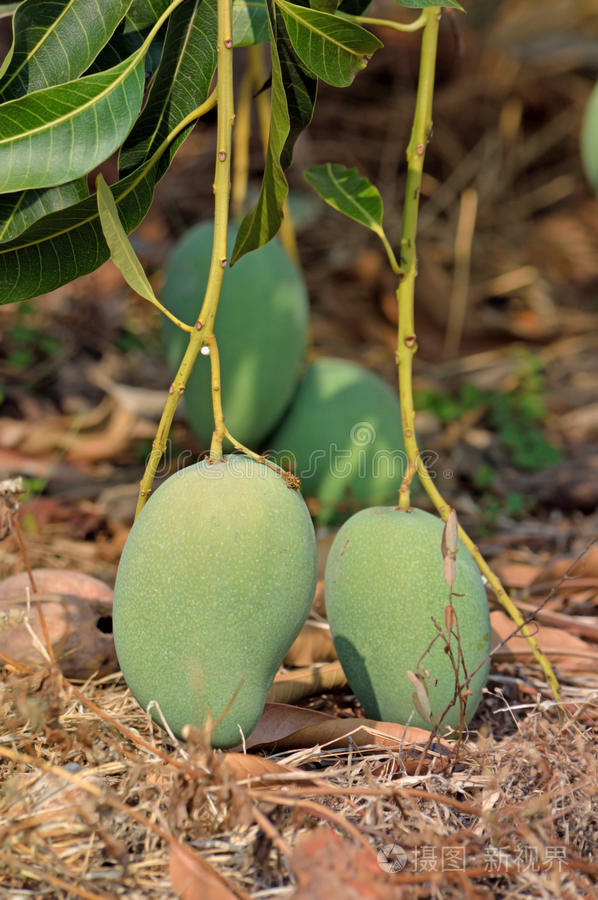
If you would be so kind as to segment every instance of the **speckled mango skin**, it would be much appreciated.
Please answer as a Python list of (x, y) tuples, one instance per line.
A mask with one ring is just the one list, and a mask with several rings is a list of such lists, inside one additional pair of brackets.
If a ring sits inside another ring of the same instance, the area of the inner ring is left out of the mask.
[[(405, 724), (412, 712), (414, 687), (405, 673), (418, 671), (418, 661), (437, 632), (432, 622), (432, 617), (444, 628), (449, 589), (444, 579), (441, 546), (444, 523), (437, 517), (417, 509), (407, 512), (388, 507), (373, 507), (357, 513), (342, 526), (331, 547), (325, 571), (326, 608), (336, 650), (350, 686), (370, 717)], [(464, 544), (459, 540), (453, 602), (457, 618), (463, 655), (468, 672), (472, 672), (490, 653), (490, 625), (487, 598), (477, 566)], [(423, 666), (432, 674), (428, 684), (432, 712), (435, 721), (453, 699), (455, 679), (450, 660), (444, 651), (445, 641), (438, 639), (423, 660)], [(487, 661), (472, 679), (465, 717), (468, 723), (478, 706), (490, 667)], [(457, 701), (441, 723), (455, 729), (459, 726), (459, 705)], [(415, 711), (409, 724), (430, 729), (430, 723)]]
[(397, 392), (375, 373), (352, 361), (323, 357), (310, 364), (282, 421), (268, 441), (273, 457), (286, 467), (293, 466), (300, 478), (304, 495), (317, 501), (313, 518), (320, 524), (340, 523), (361, 507), (391, 502), (396, 499), (406, 465), (401, 425), (401, 411)]
[[(306, 288), (300, 272), (277, 239), (240, 259), (233, 267), (225, 269), (215, 326), (221, 365), (222, 398), (227, 427), (236, 439), (247, 446), (258, 446), (281, 418), (293, 395), (304, 364), (307, 345), (309, 307)], [(208, 277), (212, 247), (213, 225), (210, 221), (190, 229), (178, 243), (169, 261), (161, 300), (169, 310), (186, 323), (194, 325), (199, 312)], [(207, 448), (210, 442), (213, 426), (210, 386), (210, 357), (199, 356), (189, 377), (184, 396), (184, 408), (190, 427)], [(188, 335), (164, 317), (163, 330), (167, 360), (172, 371), (176, 371), (188, 344)], [(236, 230), (231, 226), (228, 233), (228, 255), (232, 252)]]
[(156, 699), (170, 727), (180, 736), (186, 723), (202, 728), (209, 712), (214, 723), (238, 690), (230, 709), (211, 734), (214, 747), (234, 747), (252, 732), (263, 710), (266, 693), (281, 662), (308, 615), (316, 584), (316, 546), (313, 525), (301, 494), (287, 486), (280, 474), (245, 456), (229, 456), (212, 465), (203, 460), (170, 477), (156, 490), (133, 525), (120, 561), (115, 585), (113, 622), (117, 656), (126, 682), (143, 709)]

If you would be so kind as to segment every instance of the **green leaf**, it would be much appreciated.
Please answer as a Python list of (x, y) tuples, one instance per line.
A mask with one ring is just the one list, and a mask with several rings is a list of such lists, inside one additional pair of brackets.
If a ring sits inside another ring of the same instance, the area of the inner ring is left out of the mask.
[(379, 191), (366, 177), (360, 176), (356, 169), (348, 169), (344, 165), (329, 163), (309, 168), (305, 173), (305, 178), (325, 202), (343, 214), (378, 233), (382, 230), (383, 204)]
[(266, 6), (264, 0), (233, 0), (232, 14), (233, 30), (233, 42), (236, 47), (263, 43), (269, 41), (268, 18)]
[(438, 3), (438, 0), (396, 0), (398, 5), (409, 8), (422, 9), (435, 6), (450, 7), (464, 11), (458, 0), (442, 0), (442, 3)]
[(284, 172), (291, 163), (294, 146), (298, 136), (311, 120), (316, 95), (317, 83), (298, 58), (290, 42), (282, 16), (278, 16), (273, 0), (267, 0), (272, 68), (272, 99), (269, 141), (264, 176), (256, 208), (244, 218), (239, 228), (231, 260), (232, 264), (246, 253), (268, 242), (278, 232), (282, 219), (282, 209), (288, 193), (288, 186)]
[(364, 68), (370, 56), (383, 45), (376, 37), (360, 26), (327, 13), (294, 4), (284, 0), (276, 0), (285, 22), (288, 36), (297, 55), (312, 72), (330, 85), (341, 87), (351, 84), (357, 72)]
[(116, 204), (111, 191), (101, 174), (96, 178), (97, 202), (101, 225), (113, 261), (131, 288), (141, 296), (153, 303), (157, 301), (153, 290), (140, 262), (133, 249), (121, 222)]
[(0, 101), (5, 102), (35, 91), (74, 80), (85, 71), (110, 37), (130, 6), (131, 0), (113, 0), (99, 4), (88, 0), (24, 0), (16, 11), (13, 21), (14, 38), (10, 58), (0, 81)]
[(0, 5), (0, 17), (11, 15), (17, 8), (21, 4), (18, 2), (2, 2)]
[[(109, 258), (110, 253), (102, 232), (95, 193), (73, 206), (51, 214), (40, 220), (17, 238), (0, 246), (0, 304), (31, 298), (55, 289), (95, 269)], [(155, 176), (157, 157), (112, 187), (113, 193), (123, 226), (129, 233), (139, 224), (150, 206), (156, 181)]]
[(0, 194), (27, 188), (52, 186), (75, 178), (87, 172), (104, 160), (122, 143), (141, 107), (144, 83), (143, 53), (137, 53), (131, 60), (127, 60), (105, 73), (88, 76), (77, 81), (39, 91), (25, 97), (10, 101), (0, 106)]
[(50, 213), (72, 205), (88, 196), (87, 181), (86, 176), (56, 187), (36, 189), (7, 194), (0, 196), (0, 244), (16, 237), (37, 221)]
[(338, 0), (310, 0), (309, 6), (313, 9), (325, 12), (332, 13), (336, 12), (338, 5)]
[[(145, 42), (134, 55), (106, 72), (91, 75), (63, 85), (54, 86), (0, 105), (0, 194), (27, 188), (46, 187), (72, 180), (89, 171), (109, 156), (122, 143), (141, 107), (144, 85), (144, 56), (155, 33), (161, 23), (160, 19)], [(179, 5), (182, 0), (173, 0), (167, 12)]]
[[(110, 68), (129, 57), (141, 47), (153, 27), (169, 6), (169, 0), (133, 0), (126, 15), (99, 55), (90, 67), (87, 74), (104, 70)], [(156, 68), (161, 51), (162, 40), (161, 32), (154, 40), (150, 47), (146, 56), (146, 70)]]
[[(110, 253), (101, 226), (95, 194), (62, 211), (51, 214), (37, 222), (18, 238), (0, 245), (0, 304), (27, 299), (52, 290), (80, 276), (92, 271), (108, 259)], [(140, 224), (150, 206), (156, 182), (163, 173), (165, 166), (161, 162), (179, 138), (170, 139), (167, 147), (158, 148), (155, 154), (110, 188), (124, 229), (128, 234)], [(184, 117), (172, 122), (173, 133)], [(197, 95), (197, 106), (207, 98)], [(204, 15), (209, 16), (207, 4)]]
[[(161, 61), (152, 84), (149, 96), (142, 112), (125, 142), (119, 157), (119, 171), (121, 176), (127, 175), (151, 156), (178, 123), (206, 100), (217, 62), (217, 27), (216, 0), (186, 0), (171, 16), (164, 43)], [(190, 125), (171, 145), (159, 164), (158, 179), (166, 170), (175, 152), (194, 126)]]

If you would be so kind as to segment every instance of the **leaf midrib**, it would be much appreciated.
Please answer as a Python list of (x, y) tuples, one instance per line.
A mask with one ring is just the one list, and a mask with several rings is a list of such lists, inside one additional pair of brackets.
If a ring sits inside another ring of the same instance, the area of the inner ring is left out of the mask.
[(352, 196), (343, 188), (332, 170), (332, 165), (327, 162), (326, 167), (331, 179), (338, 189), (350, 202), (355, 208), (363, 212), (365, 212), (366, 216), (371, 223), (370, 228), (372, 228), (372, 225), (379, 229), (379, 224), (363, 206), (358, 204)]
[(12, 83), (25, 66), (31, 59), (37, 51), (54, 32), (60, 22), (73, 6), (76, 0), (69, 0), (69, 3), (55, 21), (53, 25), (47, 30), (29, 54), (26, 55), (22, 62), (7, 81), (2, 86), (2, 90)]
[[(124, 66), (122, 77), (118, 78), (90, 100), (61, 117), (52, 119), (42, 125), (4, 139), (0, 139), (0, 145), (13, 143), (48, 130), (53, 130), (59, 125), (77, 116), (88, 108), (94, 106), (121, 84), (129, 72), (133, 70), (144, 57), (154, 37), (166, 18), (183, 0), (173, 0), (156, 23), (139, 49), (126, 60), (98, 75), (88, 76), (99, 80), (116, 71), (122, 66)], [(37, 96), (46, 91), (56, 91), (56, 86), (33, 92), (29, 95), (9, 101), (0, 107), (5, 109), (14, 104), (22, 104), (24, 99)], [(76, 85), (79, 79), (75, 79), (57, 87), (65, 87)]]
[[(166, 120), (166, 115), (165, 111), (167, 107), (167, 101), (163, 105), (161, 114), (156, 123), (156, 125), (151, 134), (150, 139), (145, 141), (147, 148), (149, 149), (159, 133), (161, 123)], [(175, 73), (172, 79), (170, 87), (167, 94), (167, 100), (169, 100), (174, 90), (176, 79), (181, 67), (184, 54), (184, 49), (178, 57)], [(190, 17), (190, 25), (187, 31), (184, 43), (185, 49), (191, 38), (191, 33), (193, 26), (193, 21), (198, 7), (201, 3), (201, 0), (195, 0), (193, 12)]]
[[(310, 12), (322, 16), (327, 16), (332, 19), (341, 20), (333, 15), (319, 11), (313, 10), (307, 7), (299, 7), (308, 11), (308, 18), (303, 18), (294, 12), (294, 4), (287, 3), (286, 0), (274, 0), (280, 8), (297, 21), (302, 26), (312, 31), (323, 40), (335, 45), (344, 52), (349, 53), (360, 59), (363, 59), (364, 54), (351, 48), (330, 36), (328, 32), (322, 31), (310, 23)], [(361, 29), (367, 34), (367, 30)]]

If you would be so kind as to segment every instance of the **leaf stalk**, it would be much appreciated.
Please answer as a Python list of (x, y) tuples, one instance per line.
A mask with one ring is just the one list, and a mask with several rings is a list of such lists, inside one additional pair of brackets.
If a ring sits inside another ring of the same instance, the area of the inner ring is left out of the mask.
[(370, 25), (376, 27), (386, 27), (404, 33), (412, 33), (424, 28), (426, 21), (425, 13), (423, 11), (412, 23), (403, 23), (390, 20), (351, 14), (337, 11), (336, 16), (359, 25)]

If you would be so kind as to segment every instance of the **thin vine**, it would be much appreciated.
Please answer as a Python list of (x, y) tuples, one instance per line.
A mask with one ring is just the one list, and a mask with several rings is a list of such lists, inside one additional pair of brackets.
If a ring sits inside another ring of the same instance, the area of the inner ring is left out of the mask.
[[(420, 455), (415, 430), (412, 378), (413, 360), (417, 347), (414, 319), (414, 290), (417, 271), (416, 242), (417, 225), (423, 168), (426, 147), (432, 131), (432, 107), (439, 25), (441, 14), (441, 7), (430, 7), (422, 13), (423, 29), (418, 87), (412, 131), (407, 150), (407, 172), (400, 252), (401, 275), (396, 293), (398, 304), (398, 329), (397, 362), (403, 434), (408, 463), (400, 488), (397, 508), (407, 511), (410, 507), (410, 491), (413, 478), (417, 474), (423, 487), (442, 519), (446, 521), (450, 513), (450, 507), (438, 490)], [(477, 546), (460, 525), (459, 536), (472, 555), (482, 575), (487, 579), (499, 602), (518, 626), (542, 670), (556, 700), (560, 701), (558, 682), (549, 660), (539, 649), (521, 614), (507, 593), (499, 579), (482, 556)]]

